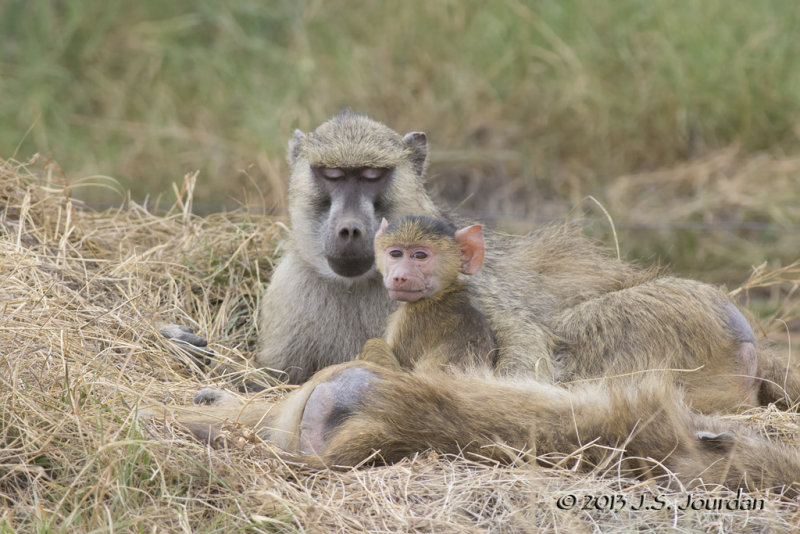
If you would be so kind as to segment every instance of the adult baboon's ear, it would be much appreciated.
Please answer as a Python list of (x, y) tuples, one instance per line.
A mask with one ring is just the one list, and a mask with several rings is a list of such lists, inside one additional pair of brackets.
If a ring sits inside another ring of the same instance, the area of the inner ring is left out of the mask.
[(297, 159), (302, 148), (302, 144), (306, 137), (304, 133), (297, 128), (294, 132), (293, 136), (290, 140), (288, 146), (288, 161), (290, 166), (293, 166)]
[(483, 262), (485, 249), (482, 228), (480, 225), (473, 225), (456, 231), (455, 238), (461, 249), (461, 266), (460, 271), (465, 274), (472, 275), (479, 271)]
[(403, 137), (403, 141), (411, 150), (410, 158), (416, 174), (422, 179), (424, 179), (425, 168), (427, 161), (428, 147), (426, 134), (423, 132), (410, 132)]

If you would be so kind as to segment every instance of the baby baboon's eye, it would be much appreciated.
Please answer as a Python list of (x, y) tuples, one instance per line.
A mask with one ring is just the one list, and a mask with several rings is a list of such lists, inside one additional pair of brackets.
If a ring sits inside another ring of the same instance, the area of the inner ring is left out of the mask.
[(387, 169), (377, 168), (373, 168), (369, 167), (371, 168), (366, 168), (362, 170), (361, 175), (364, 178), (370, 180), (375, 180), (383, 176)]
[(417, 251), (412, 254), (412, 257), (415, 259), (422, 260), (427, 258), (428, 256), (429, 255), (425, 252), (421, 251)]
[(344, 176), (344, 171), (339, 168), (328, 168), (326, 167), (319, 170), (325, 178), (333, 180), (341, 178)]
[(403, 255), (403, 251), (399, 249), (394, 249), (389, 251), (389, 255), (394, 258), (401, 258)]

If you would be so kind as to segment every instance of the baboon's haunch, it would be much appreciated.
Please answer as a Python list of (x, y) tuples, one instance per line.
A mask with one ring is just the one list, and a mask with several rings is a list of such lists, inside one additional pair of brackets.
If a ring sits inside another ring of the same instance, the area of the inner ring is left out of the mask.
[(390, 224), (384, 219), (375, 240), (376, 262), (391, 299), (404, 303), (389, 317), (384, 340), (375, 339), (367, 342), (359, 358), (407, 368), (447, 368), (464, 369), (478, 367), (489, 369), (493, 366), (494, 341), (489, 325), (484, 316), (473, 305), (465, 283), (459, 279), (459, 274), (474, 275), (480, 270), (484, 256), (484, 243), (481, 226), (474, 225), (457, 230), (449, 222), (425, 216), (407, 216)]
[[(426, 136), (417, 132), (403, 136), (365, 117), (345, 111), (307, 135), (297, 131), (289, 144), (291, 240), (261, 303), (259, 365), (282, 373), (294, 384), (311, 380), (268, 413), (248, 407), (240, 416), (290, 452), (322, 458), (328, 464), (355, 465), (377, 449), (387, 462), (426, 448), (501, 458), (502, 444), (537, 454), (566, 453), (596, 439), (599, 445), (627, 448), (630, 457), (655, 458), (688, 482), (697, 477), (734, 486), (759, 487), (787, 484), (800, 480), (800, 462), (795, 451), (750, 436), (747, 432), (695, 412), (715, 413), (758, 401), (794, 400), (800, 396), (800, 372), (785, 357), (757, 344), (749, 323), (720, 289), (698, 282), (666, 276), (619, 261), (571, 229), (560, 226), (545, 227), (526, 237), (507, 237), (486, 232), (485, 266), (465, 281), (491, 328), (497, 347), (492, 378), (437, 372), (401, 372), (366, 362), (350, 362), (368, 339), (379, 337), (396, 305), (388, 296), (374, 262), (372, 244), (382, 217), (392, 220), (411, 213), (440, 216), (424, 189), (423, 176), (427, 158)], [(198, 420), (208, 422), (240, 417), (239, 407), (222, 404), (205, 408)], [(200, 394), (198, 401), (214, 401), (216, 394)], [(609, 380), (609, 376), (630, 376), (631, 381)]]

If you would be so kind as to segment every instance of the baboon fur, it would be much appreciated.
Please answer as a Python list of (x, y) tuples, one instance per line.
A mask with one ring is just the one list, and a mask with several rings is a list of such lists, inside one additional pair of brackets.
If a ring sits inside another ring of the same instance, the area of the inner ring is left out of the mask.
[[(442, 215), (423, 190), (427, 145), (424, 134), (416, 132), (403, 137), (364, 116), (345, 111), (306, 136), (297, 131), (289, 146), (291, 240), (263, 299), (260, 314), (261, 349), (256, 359), (261, 366), (281, 372), (292, 383), (307, 383), (274, 406), (240, 405), (218, 392), (205, 390), (196, 395), (199, 406), (180, 416), (200, 436), (213, 435), (221, 420), (235, 420), (254, 425), (260, 434), (291, 454), (322, 465), (356, 465), (368, 458), (389, 462), (425, 449), (497, 460), (531, 456), (544, 463), (577, 453), (586, 465), (604, 466), (617, 459), (632, 476), (647, 477), (673, 471), (684, 485), (701, 481), (745, 488), (788, 487), (800, 479), (800, 459), (794, 449), (765, 440), (711, 415), (764, 401), (794, 401), (800, 392), (797, 370), (780, 354), (756, 343), (749, 322), (720, 289), (695, 281), (664, 276), (656, 269), (643, 269), (617, 259), (566, 225), (546, 226), (523, 238), (486, 233), (486, 255), (482, 271), (467, 281), (493, 331), (498, 349), (492, 376), (394, 370), (367, 362), (351, 362), (368, 339), (380, 337), (393, 307), (374, 267), (359, 276), (343, 277), (333, 272), (322, 256), (324, 233), (373, 239), (379, 221), (409, 214)], [(393, 169), (390, 179), (365, 209), (370, 222), (353, 234), (329, 229), (328, 200), (312, 170), (319, 166), (349, 169), (374, 166)]]

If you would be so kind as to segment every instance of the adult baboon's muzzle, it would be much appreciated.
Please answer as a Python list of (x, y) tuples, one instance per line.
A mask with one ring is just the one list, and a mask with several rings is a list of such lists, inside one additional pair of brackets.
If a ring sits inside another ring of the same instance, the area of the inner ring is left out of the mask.
[(374, 256), (371, 254), (368, 255), (349, 256), (325, 256), (330, 267), (337, 275), (345, 277), (356, 277), (365, 273), (371, 269), (374, 263)]

